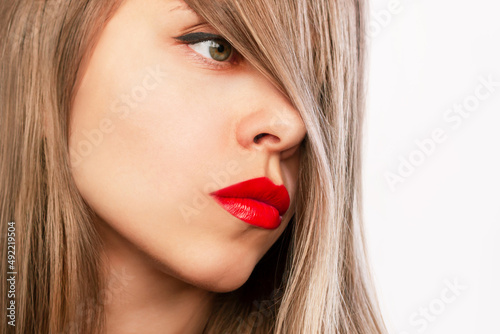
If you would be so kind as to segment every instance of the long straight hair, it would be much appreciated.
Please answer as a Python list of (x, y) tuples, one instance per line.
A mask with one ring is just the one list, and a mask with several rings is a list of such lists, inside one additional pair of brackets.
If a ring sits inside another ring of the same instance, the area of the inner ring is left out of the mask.
[[(365, 0), (186, 0), (187, 4), (223, 35), (245, 58), (282, 91), (300, 113), (307, 129), (301, 157), (295, 215), (283, 234), (257, 265), (247, 282), (240, 289), (218, 295), (204, 334), (237, 333), (316, 334), (323, 333), (385, 333), (370, 277), (365, 253), (361, 209), (361, 135), (364, 109), (365, 71)], [(0, 3), (0, 27), (6, 34), (1, 35), (0, 84), (0, 137), (1, 234), (7, 232), (7, 222), (16, 221), (16, 333), (101, 333), (104, 323), (99, 251), (102, 244), (92, 222), (92, 213), (79, 195), (71, 175), (67, 141), (68, 120), (78, 69), (95, 44), (98, 34), (122, 1), (78, 0), (20, 0)], [(1, 263), (2, 274), (7, 272), (7, 238), (2, 238)], [(7, 281), (1, 280), (2, 314), (7, 314)], [(8, 325), (3, 320), (0, 324), (1, 333), (7, 333)]]
[(6, 272), (16, 271), (15, 314), (15, 327), (8, 325), (6, 314), (8, 284), (4, 278), (0, 284), (2, 320), (0, 326), (1, 333), (93, 333), (103, 326), (101, 289), (103, 284), (97, 271), (99, 267), (99, 239), (85, 204), (73, 182), (68, 155), (68, 119), (72, 93), (78, 70), (86, 52), (91, 49), (97, 33), (112, 12), (112, 4), (108, 1), (17, 0), (0, 2), (0, 28), (2, 32), (0, 67), (0, 157), (0, 225), (1, 233), (7, 232), (7, 222), (15, 222), (15, 246), (16, 254), (15, 271), (7, 267), (7, 250), (6, 239), (2, 238), (1, 261), (2, 278)]

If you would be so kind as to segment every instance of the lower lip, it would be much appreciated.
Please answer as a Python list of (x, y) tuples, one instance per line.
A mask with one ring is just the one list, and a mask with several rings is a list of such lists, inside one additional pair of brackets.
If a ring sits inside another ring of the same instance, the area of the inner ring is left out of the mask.
[(267, 229), (274, 229), (280, 226), (282, 218), (279, 214), (278, 210), (274, 207), (265, 203), (255, 200), (247, 198), (234, 198), (214, 196), (218, 203), (227, 211), (234, 216), (247, 223)]

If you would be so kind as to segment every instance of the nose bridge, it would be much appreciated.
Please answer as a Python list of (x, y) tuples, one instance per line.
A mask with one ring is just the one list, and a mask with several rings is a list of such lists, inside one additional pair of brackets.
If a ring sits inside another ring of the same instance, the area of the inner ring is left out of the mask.
[(246, 86), (243, 110), (236, 126), (236, 133), (237, 139), (240, 145), (246, 148), (256, 147), (272, 152), (281, 152), (294, 147), (299, 144), (305, 136), (306, 132), (305, 126), (299, 113), (292, 105), (288, 98), (281, 93), (270, 81), (261, 74), (255, 71)]

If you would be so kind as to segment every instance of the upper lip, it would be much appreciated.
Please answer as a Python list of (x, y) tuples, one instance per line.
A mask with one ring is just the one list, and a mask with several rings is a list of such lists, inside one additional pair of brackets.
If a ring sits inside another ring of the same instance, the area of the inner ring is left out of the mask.
[(280, 215), (284, 215), (288, 209), (290, 204), (290, 200), (288, 192), (284, 185), (276, 186), (268, 177), (261, 177), (244, 181), (210, 193), (210, 195), (213, 195), (221, 197), (238, 198), (250, 198), (265, 203), (274, 207), (277, 209)]

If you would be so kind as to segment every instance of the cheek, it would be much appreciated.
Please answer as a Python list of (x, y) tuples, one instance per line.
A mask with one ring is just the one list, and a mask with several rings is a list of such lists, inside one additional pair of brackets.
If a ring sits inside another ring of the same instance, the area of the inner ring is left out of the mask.
[[(72, 113), (70, 144), (70, 153), (76, 178), (86, 180), (82, 187), (89, 188), (93, 183), (98, 190), (104, 185), (116, 195), (133, 192), (137, 195), (134, 199), (137, 205), (141, 202), (153, 203), (172, 199), (172, 195), (182, 196), (180, 190), (189, 186), (194, 176), (202, 174), (201, 162), (209, 162), (224, 150), (220, 136), (224, 121), (216, 117), (208, 117), (208, 112), (202, 106), (185, 103), (190, 100), (188, 94), (166, 78), (157, 88), (149, 90), (142, 86), (135, 86), (128, 92), (111, 94), (107, 97), (100, 93), (92, 95), (89, 91), (82, 89), (77, 96)], [(123, 197), (117, 196), (128, 208), (132, 204)]]
[[(204, 205), (189, 221), (181, 208), (197, 208), (195, 200), (204, 186), (213, 185), (210, 172), (225, 170), (223, 164), (235, 156), (227, 149), (228, 121), (222, 117), (214, 117), (213, 112), (221, 103), (207, 95), (192, 96), (193, 91), (202, 90), (193, 79), (189, 90), (174, 79), (176, 73), (166, 73), (160, 85), (155, 89), (147, 90), (146, 98), (136, 99), (134, 93), (142, 90), (132, 82), (143, 82), (141, 76), (118, 88), (97, 91), (93, 88), (102, 78), (89, 76), (79, 90), (73, 107), (70, 128), (70, 152), (73, 165), (73, 175), (78, 188), (84, 198), (97, 215), (122, 237), (165, 266), (162, 270), (197, 285), (220, 291), (233, 289), (244, 283), (257, 261), (271, 245), (271, 237), (261, 235), (242, 241), (236, 237), (242, 232), (217, 205)], [(122, 86), (130, 86), (131, 90), (122, 91)], [(214, 226), (218, 226), (218, 232), (214, 233)], [(104, 119), (106, 127), (101, 126)]]

